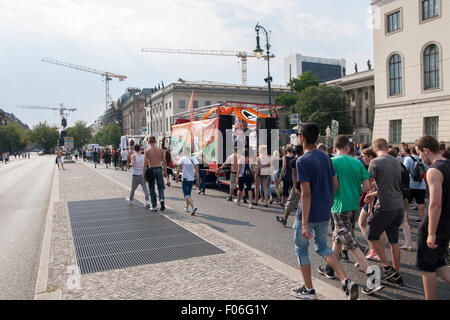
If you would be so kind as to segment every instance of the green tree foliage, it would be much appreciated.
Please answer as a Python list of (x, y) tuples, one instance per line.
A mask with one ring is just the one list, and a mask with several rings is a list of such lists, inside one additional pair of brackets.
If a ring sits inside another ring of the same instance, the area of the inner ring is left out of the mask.
[(23, 137), (25, 130), (18, 125), (13, 123), (11, 123), (0, 127), (0, 151), (8, 151), (10, 152), (19, 151), (25, 148), (26, 144), (23, 140), (22, 136)]
[(68, 136), (74, 138), (74, 149), (78, 149), (85, 145), (89, 143), (89, 142), (92, 138), (92, 128), (88, 126), (87, 126), (86, 122), (81, 121), (77, 121), (74, 125), (74, 126), (68, 128), (67, 131)]
[(329, 86), (322, 84), (318, 86), (312, 86), (305, 89), (298, 95), (297, 102), (295, 105), (295, 112), (299, 114), (302, 122), (316, 122), (319, 126), (323, 136), (328, 125), (331, 127), (331, 120), (335, 120), (339, 121), (339, 134), (351, 134), (353, 129), (351, 122), (351, 117), (349, 113), (345, 94), (341, 88), (337, 86)]
[(45, 153), (49, 153), (57, 146), (59, 139), (59, 133), (57, 127), (51, 127), (45, 122), (40, 122), (39, 124), (33, 127), (32, 136), (32, 142), (37, 145), (43, 149)]
[(103, 146), (111, 145), (116, 148), (119, 146), (120, 142), (120, 138), (122, 134), (120, 128), (120, 126), (116, 123), (110, 123), (99, 131), (92, 139), (91, 141), (100, 145)]
[(299, 76), (299, 78), (294, 78), (289, 81), (288, 85), (291, 89), (293, 91), (297, 93), (300, 93), (307, 88), (313, 86), (319, 86), (319, 82), (318, 78), (313, 75), (310, 71), (308, 71)]

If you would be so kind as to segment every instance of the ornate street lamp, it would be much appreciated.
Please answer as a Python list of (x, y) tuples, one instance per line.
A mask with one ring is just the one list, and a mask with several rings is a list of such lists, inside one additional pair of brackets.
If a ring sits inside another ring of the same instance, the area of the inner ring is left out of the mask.
[(259, 58), (263, 57), (264, 53), (264, 51), (260, 46), (260, 40), (259, 33), (261, 29), (265, 34), (266, 36), (266, 56), (263, 58), (267, 60), (268, 73), (268, 77), (264, 79), (265, 81), (268, 85), (268, 92), (269, 104), (272, 104), (271, 97), (271, 86), (272, 78), (270, 74), (270, 58), (271, 58), (275, 57), (270, 55), (270, 49), (271, 47), (269, 43), (269, 34), (264, 27), (257, 23), (256, 27), (255, 25), (255, 30), (257, 34), (256, 40), (257, 44), (256, 45), (256, 49), (252, 52), (254, 52), (256, 57)]

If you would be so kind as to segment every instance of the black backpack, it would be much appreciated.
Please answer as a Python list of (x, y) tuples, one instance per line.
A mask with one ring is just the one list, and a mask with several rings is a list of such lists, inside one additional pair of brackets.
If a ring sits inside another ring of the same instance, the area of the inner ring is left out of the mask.
[(401, 176), (402, 188), (403, 196), (406, 197), (408, 196), (410, 189), (410, 177), (408, 169), (401, 163)]
[(425, 172), (425, 167), (422, 161), (420, 160), (416, 160), (413, 156), (409, 157), (414, 161), (414, 169), (412, 173), (411, 174), (413, 181), (420, 182), (423, 180)]

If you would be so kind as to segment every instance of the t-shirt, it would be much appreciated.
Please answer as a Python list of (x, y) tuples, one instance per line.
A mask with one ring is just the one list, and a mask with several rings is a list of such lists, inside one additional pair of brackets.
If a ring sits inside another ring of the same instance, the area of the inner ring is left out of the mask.
[[(415, 155), (411, 155), (404, 158), (404, 162), (403, 163), (408, 170), (409, 170), (410, 176), (410, 189), (413, 189), (426, 190), (426, 186), (425, 179), (422, 179), (422, 181), (414, 181), (412, 177), (412, 175), (414, 171), (415, 164), (416, 162), (410, 157), (415, 157), (416, 161), (420, 161), (419, 157)], [(425, 164), (426, 163), (421, 162), (424, 166), (426, 171), (430, 168)]]
[(378, 201), (377, 203), (381, 210), (386, 211), (390, 211), (404, 208), (403, 207), (403, 198), (401, 176), (401, 166), (398, 160), (390, 155), (382, 155), (370, 161), (369, 169), (368, 171), (375, 180), (378, 192)]
[(440, 171), (443, 176), (442, 194), (442, 198), (441, 213), (436, 232), (436, 234), (443, 235), (450, 237), (450, 160), (439, 160), (435, 161), (432, 167)]
[(198, 165), (198, 162), (196, 158), (186, 157), (188, 156), (184, 156), (180, 158), (179, 163), (182, 167), (182, 176), (183, 180), (186, 179), (189, 181), (194, 181), (195, 179), (195, 165)]
[(121, 152), (122, 161), (127, 161), (128, 152), (126, 150), (124, 151)]
[[(311, 201), (309, 218), (309, 222), (315, 223), (328, 221), (331, 216), (331, 208), (333, 204), (334, 187), (333, 178), (336, 173), (329, 156), (320, 150), (315, 150), (306, 153), (302, 156), (298, 158), (296, 163), (297, 177), (299, 182), (310, 182), (311, 197)], [(301, 220), (302, 216), (301, 200), (299, 201), (297, 212), (297, 218)]]
[(331, 211), (334, 213), (339, 213), (356, 210), (359, 210), (360, 206), (359, 207), (361, 192), (361, 183), (366, 180), (371, 176), (362, 163), (358, 160), (348, 155), (338, 155), (332, 159), (332, 163), (335, 169), (339, 184), (339, 189), (334, 195), (334, 203)]

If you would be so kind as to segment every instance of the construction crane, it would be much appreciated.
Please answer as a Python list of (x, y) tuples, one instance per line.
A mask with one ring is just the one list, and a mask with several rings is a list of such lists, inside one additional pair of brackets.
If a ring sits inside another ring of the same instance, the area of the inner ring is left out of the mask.
[(111, 103), (109, 81), (111, 81), (113, 77), (119, 79), (119, 81), (124, 81), (128, 77), (124, 75), (119, 75), (109, 72), (107, 72), (74, 64), (47, 58), (42, 58), (41, 61), (50, 63), (66, 67), (71, 68), (82, 71), (98, 74), (104, 77), (105, 84), (106, 98), (105, 97), (106, 111)]
[[(241, 63), (241, 77), (242, 85), (247, 85), (247, 58), (255, 58), (253, 57), (259, 58), (255, 54), (243, 51), (218, 50), (213, 50), (191, 49), (170, 49), (148, 48), (143, 48), (142, 52), (170, 53), (177, 54), (183, 54), (204, 55), (227, 56), (236, 56), (240, 59)], [(274, 58), (275, 56), (273, 55), (269, 58)]]
[(77, 110), (76, 108), (65, 108), (62, 102), (59, 107), (36, 106), (29, 106), (23, 105), (17, 106), (15, 107), (22, 108), (33, 109), (50, 110), (54, 110), (59, 111), (61, 119), (61, 123), (62, 131), (67, 127), (67, 122), (66, 118), (68, 117), (69, 112), (73, 112)]

